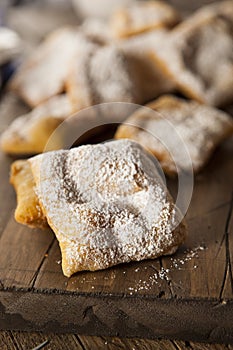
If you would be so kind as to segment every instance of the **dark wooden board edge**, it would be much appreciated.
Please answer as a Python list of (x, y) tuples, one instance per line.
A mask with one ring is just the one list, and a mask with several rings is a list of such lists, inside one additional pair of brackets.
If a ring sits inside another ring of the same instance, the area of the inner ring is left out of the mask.
[[(233, 344), (233, 301), (205, 300), (164, 299), (123, 296), (85, 295), (75, 295), (71, 293), (48, 294), (32, 291), (26, 293), (22, 291), (0, 291), (0, 330), (19, 330), (48, 332), (63, 333), (73, 333), (93, 335), (125, 337), (156, 339), (156, 338), (175, 339), (213, 343), (226, 343)], [(48, 312), (48, 303), (50, 306)]]

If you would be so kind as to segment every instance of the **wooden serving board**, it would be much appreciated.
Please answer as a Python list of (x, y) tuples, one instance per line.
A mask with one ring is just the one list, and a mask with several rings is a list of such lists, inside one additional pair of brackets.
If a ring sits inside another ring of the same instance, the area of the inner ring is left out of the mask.
[[(112, 336), (149, 338), (163, 337), (173, 339), (233, 343), (233, 278), (232, 274), (233, 236), (233, 220), (232, 216), (233, 200), (233, 139), (230, 139), (219, 148), (205, 170), (195, 178), (194, 192), (187, 216), (189, 231), (186, 242), (173, 257), (120, 265), (110, 269), (97, 272), (87, 272), (79, 273), (68, 279), (62, 275), (60, 250), (52, 232), (33, 229), (17, 224), (14, 219), (14, 211), (16, 204), (15, 193), (9, 183), (9, 169), (13, 159), (0, 153), (0, 329), (32, 330), (59, 332), (73, 332), (81, 334)], [(26, 111), (26, 107), (13, 96), (6, 96), (0, 104), (1, 119), (7, 124), (16, 115)], [(175, 194), (176, 180), (169, 180), (169, 187)]]

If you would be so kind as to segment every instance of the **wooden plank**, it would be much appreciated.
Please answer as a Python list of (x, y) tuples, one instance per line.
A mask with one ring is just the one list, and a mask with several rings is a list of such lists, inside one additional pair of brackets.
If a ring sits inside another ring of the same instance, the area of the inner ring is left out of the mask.
[(38, 271), (42, 263), (45, 259), (51, 245), (54, 239), (53, 233), (49, 230), (45, 231), (35, 230), (31, 230), (23, 226), (16, 223), (12, 214), (8, 223), (0, 238), (0, 277), (2, 288), (6, 289), (9, 288), (22, 288), (29, 289), (33, 287)]
[(13, 332), (7, 331), (5, 332), (0, 332), (0, 342), (1, 350), (6, 350), (10, 348), (12, 350), (31, 349), (47, 340), (48, 340), (48, 345), (44, 347), (44, 349), (57, 350), (98, 350), (102, 349), (111, 350), (156, 350), (222, 350), (230, 350), (233, 348), (228, 345), (210, 344), (183, 342), (179, 341), (159, 340), (137, 339), (125, 339), (104, 337), (84, 336), (74, 335), (76, 334), (59, 335), (51, 333), (49, 334), (20, 332)]
[(10, 350), (8, 349), (15, 350), (19, 350), (19, 349), (16, 344), (12, 335), (11, 332), (0, 332), (0, 349), (3, 350)]
[(197, 350), (224, 350), (224, 349), (228, 350), (232, 349), (232, 347), (227, 345), (215, 344), (216, 345), (212, 344), (211, 345), (209, 344), (205, 344), (201, 343), (203, 344), (193, 343), (191, 341), (190, 345), (190, 349)]
[(193, 350), (230, 350), (233, 348), (229, 345), (217, 344), (210, 344), (198, 343), (188, 342), (174, 341), (173, 343), (176, 347), (177, 350), (188, 350), (186, 349)]
[[(177, 270), (173, 267), (174, 263), (174, 257), (163, 259), (163, 264), (166, 269), (169, 269), (168, 277), (174, 295), (178, 297), (199, 297), (208, 298), (208, 296), (214, 298), (232, 298), (233, 292), (231, 283), (228, 283), (223, 296), (222, 291), (226, 266), (226, 260), (227, 256), (232, 254), (233, 248), (230, 234), (233, 230), (232, 220), (229, 221), (227, 229), (228, 233), (226, 237), (226, 223), (232, 212), (232, 195), (233, 187), (232, 176), (233, 172), (232, 149), (232, 138), (220, 148), (204, 171), (195, 179), (194, 191), (190, 207), (187, 216), (187, 221), (189, 228), (189, 232), (188, 237), (182, 250), (176, 255), (175, 262), (178, 266)], [(187, 256), (183, 251), (189, 249), (191, 253), (194, 257), (188, 261)], [(195, 247), (205, 247), (205, 250), (199, 250), (196, 254), (192, 254)], [(230, 239), (228, 249), (230, 253), (226, 253), (226, 238)], [(230, 274), (228, 274), (226, 280), (230, 279)], [(179, 281), (178, 285), (176, 281)]]
[(84, 349), (87, 350), (97, 350), (102, 349), (115, 350), (119, 349), (122, 350), (127, 349), (136, 350), (140, 349), (147, 350), (176, 350), (176, 347), (170, 341), (166, 340), (158, 340), (136, 339), (125, 339), (115, 338), (101, 337), (79, 336)]
[(225, 252), (225, 266), (224, 283), (223, 283), (220, 297), (224, 299), (227, 299), (232, 298), (233, 292), (233, 239), (233, 234), (232, 236), (233, 228), (233, 191), (232, 194), (232, 200), (230, 205), (228, 214), (226, 218), (225, 230), (224, 234)]
[(70, 334), (65, 335), (47, 334), (43, 334), (39, 332), (38, 333), (14, 332), (7, 332), (11, 334), (19, 350), (20, 349), (32, 349), (46, 341), (49, 343), (43, 349), (56, 350), (84, 350), (80, 344), (75, 335), (68, 335)]
[(179, 339), (203, 342), (233, 343), (233, 301), (221, 303), (214, 300), (161, 299), (132, 296), (116, 296), (89, 294), (80, 294), (46, 292), (4, 291), (0, 291), (0, 329), (34, 331), (69, 333), (73, 333), (102, 336), (115, 337), (146, 338), (152, 339), (159, 338)]

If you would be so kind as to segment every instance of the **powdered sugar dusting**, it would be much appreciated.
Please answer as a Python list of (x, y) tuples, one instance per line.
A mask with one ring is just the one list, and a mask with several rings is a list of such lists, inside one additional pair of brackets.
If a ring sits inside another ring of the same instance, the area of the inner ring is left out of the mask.
[(70, 69), (70, 65), (73, 59), (77, 56), (80, 40), (82, 40), (82, 36), (79, 32), (78, 27), (64, 27), (52, 32), (40, 46), (32, 54), (28, 59), (18, 70), (11, 82), (11, 88), (16, 91), (32, 106), (36, 106), (51, 97), (63, 91), (65, 80)]
[[(152, 289), (154, 285), (161, 285), (162, 281), (170, 282), (170, 273), (176, 270), (178, 271), (187, 269), (186, 265), (191, 261), (199, 258), (199, 252), (204, 251), (206, 247), (200, 245), (192, 249), (187, 249), (183, 252), (182, 257), (177, 258), (170, 257), (170, 265), (167, 267), (162, 267), (159, 269), (154, 268), (153, 266), (149, 266), (153, 268), (153, 273), (148, 276), (146, 280), (139, 279), (134, 286), (128, 287), (129, 294), (132, 295), (140, 291), (147, 291)], [(198, 268), (197, 262), (193, 262), (192, 269), (194, 270)], [(145, 266), (144, 269), (148, 270), (148, 266)]]
[[(131, 138), (137, 141), (156, 155), (160, 159), (162, 166), (170, 167), (170, 171), (176, 172), (176, 165), (179, 170), (189, 170), (191, 163), (186, 162), (181, 151), (181, 147), (186, 147), (190, 156), (195, 173), (202, 167), (209, 158), (211, 153), (220, 142), (233, 133), (233, 123), (231, 117), (225, 113), (212, 107), (200, 104), (194, 101), (187, 101), (168, 95), (160, 98), (148, 106), (161, 114), (159, 114), (148, 109), (143, 109), (128, 118), (126, 125), (121, 126), (116, 134), (117, 138), (121, 138), (121, 133), (125, 135), (129, 134)], [(171, 159), (174, 158), (175, 162)]]
[(96, 92), (99, 96), (99, 102), (112, 102), (116, 101), (123, 102), (134, 102), (134, 90), (131, 77), (130, 78), (126, 59), (121, 51), (113, 46), (109, 47), (103, 48), (98, 50), (91, 63), (90, 70), (90, 74), (93, 80), (93, 85), (95, 88)]
[(232, 52), (233, 48), (232, 29), (232, 3), (228, 1), (223, 1), (216, 4), (212, 4), (201, 9), (179, 25), (172, 31), (155, 40), (153, 50), (155, 59), (166, 66), (166, 70), (176, 83), (178, 88), (187, 96), (196, 99), (200, 102), (218, 106), (231, 101), (233, 96), (233, 86), (232, 71), (233, 67)]
[(180, 215), (171, 200), (154, 164), (139, 145), (126, 139), (93, 146), (84, 146), (68, 151), (57, 151), (38, 156), (30, 160), (34, 175), (39, 169), (40, 177), (35, 176), (39, 198), (50, 225), (56, 234), (62, 248), (63, 264), (63, 271), (68, 276), (79, 270), (88, 269), (93, 270), (102, 269), (119, 263), (156, 257), (169, 252), (173, 247), (177, 247), (184, 240), (184, 229), (182, 225), (176, 228), (179, 222)]
[(129, 67), (124, 53), (118, 48), (111, 45), (103, 47), (99, 47), (92, 43), (86, 44), (82, 47), (82, 54), (78, 57), (75, 62), (76, 67), (73, 72), (68, 81), (68, 90), (71, 95), (73, 101), (80, 107), (80, 102), (83, 108), (100, 103), (113, 102), (136, 102), (135, 94), (132, 78), (129, 73)]

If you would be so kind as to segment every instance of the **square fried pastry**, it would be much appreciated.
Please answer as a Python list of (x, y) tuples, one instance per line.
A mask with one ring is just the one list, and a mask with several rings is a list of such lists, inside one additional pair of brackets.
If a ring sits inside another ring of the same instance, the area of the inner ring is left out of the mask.
[(115, 102), (122, 102), (143, 104), (163, 93), (171, 92), (174, 86), (160, 68), (155, 65), (153, 60), (150, 56), (150, 50), (153, 45), (154, 36), (157, 34), (153, 32), (142, 35), (107, 46), (98, 46), (93, 43), (85, 43), (81, 49), (82, 53), (76, 60), (75, 65), (71, 67), (70, 73), (66, 83), (66, 89), (75, 110), (102, 103)]
[(125, 55), (121, 49), (113, 45), (100, 47), (92, 43), (85, 43), (81, 49), (83, 54), (77, 57), (74, 68), (73, 65), (66, 83), (66, 89), (76, 110), (77, 106), (83, 108), (101, 103), (112, 102), (141, 102), (141, 96), (139, 96), (134, 84), (134, 76), (130, 72), (129, 64)]
[(115, 12), (110, 22), (111, 29), (114, 36), (120, 38), (128, 37), (142, 33), (151, 30), (163, 27), (171, 27), (175, 25), (180, 21), (180, 17), (177, 11), (171, 6), (161, 1), (146, 1), (142, 2), (137, 2), (134, 4), (122, 9)]
[(179, 90), (188, 97), (192, 98), (202, 103), (218, 106), (232, 102), (233, 98), (233, 0), (229, 1), (225, 1), (203, 7), (192, 16), (177, 26), (170, 33), (165, 33), (155, 40), (153, 49), (151, 54), (155, 62), (159, 66), (176, 85)]
[(233, 134), (233, 120), (228, 114), (213, 107), (201, 104), (195, 101), (188, 101), (170, 95), (166, 95), (147, 105), (148, 109), (143, 107), (127, 119), (118, 129), (115, 135), (116, 140), (124, 138), (134, 140), (138, 142), (155, 156), (159, 161), (164, 171), (169, 175), (173, 175), (181, 171), (190, 171), (192, 166), (195, 173), (201, 170), (205, 165), (218, 145), (225, 139)]
[(9, 84), (9, 88), (14, 91), (28, 104), (33, 108), (53, 96), (63, 92), (66, 78), (68, 74), (72, 60), (75, 58), (79, 51), (79, 45), (80, 41), (85, 40), (76, 27), (65, 27), (52, 32), (44, 41), (19, 68)]
[[(43, 152), (49, 138), (58, 126), (73, 113), (73, 108), (67, 96), (65, 95), (59, 95), (53, 97), (30, 112), (15, 119), (9, 127), (1, 134), (0, 143), (1, 149), (5, 152), (11, 154), (19, 154), (23, 155), (30, 154), (30, 155)], [(57, 140), (58, 144), (51, 145), (51, 149), (58, 149), (61, 141)], [(53, 141), (55, 142), (55, 137)]]
[(62, 268), (65, 275), (69, 277), (76, 272), (84, 270), (97, 270), (107, 268), (116, 264), (153, 258), (166, 254), (174, 253), (185, 237), (186, 229), (179, 211), (168, 192), (155, 164), (139, 144), (128, 140), (120, 140), (102, 144), (82, 146), (74, 149), (49, 152), (32, 158), (27, 161), (30, 165), (35, 183), (35, 192), (48, 223), (54, 232), (59, 242), (62, 255)]

